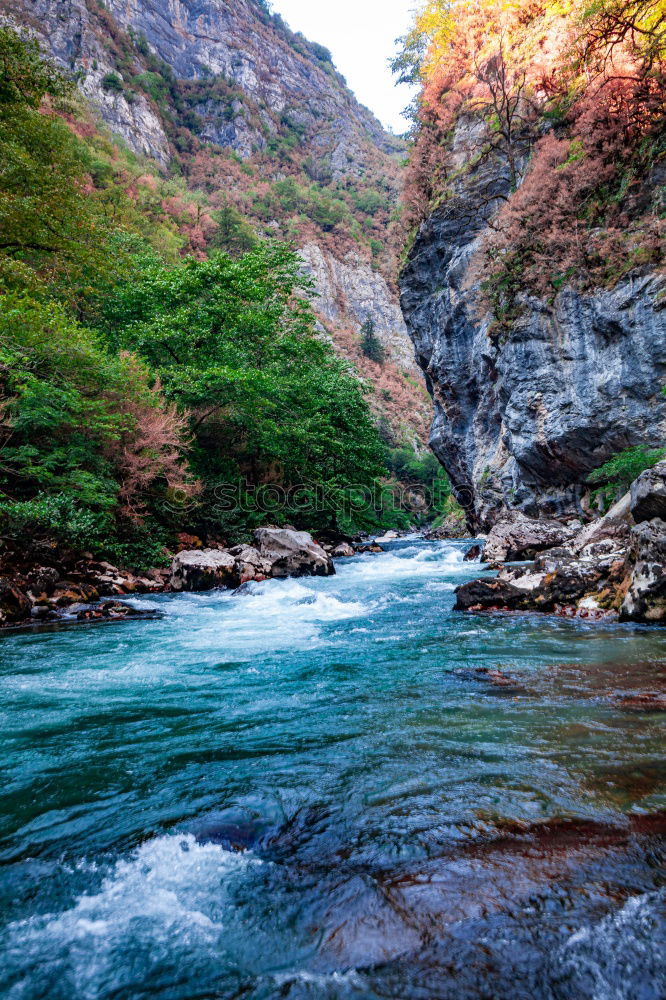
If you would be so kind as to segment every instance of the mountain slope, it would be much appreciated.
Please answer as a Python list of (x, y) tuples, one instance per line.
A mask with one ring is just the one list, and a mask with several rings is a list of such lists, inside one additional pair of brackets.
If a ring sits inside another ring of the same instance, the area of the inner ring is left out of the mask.
[[(423, 438), (428, 403), (413, 382), (413, 352), (398, 305), (395, 278), (400, 237), (396, 207), (401, 186), (404, 143), (385, 132), (371, 113), (357, 102), (334, 67), (327, 50), (290, 31), (278, 17), (270, 15), (259, 0), (107, 0), (0, 0), (0, 12), (34, 32), (60, 65), (76, 76), (80, 89), (110, 129), (136, 153), (153, 158), (174, 182), (181, 178), (200, 201), (200, 214), (188, 231), (190, 253), (203, 254), (210, 245), (221, 245), (220, 215), (236, 227), (239, 214), (259, 235), (278, 236), (306, 249), (303, 258), (315, 281), (322, 327), (365, 376), (380, 386), (376, 406), (387, 415), (394, 441)], [(382, 368), (363, 356), (359, 329), (369, 318), (389, 356)]]

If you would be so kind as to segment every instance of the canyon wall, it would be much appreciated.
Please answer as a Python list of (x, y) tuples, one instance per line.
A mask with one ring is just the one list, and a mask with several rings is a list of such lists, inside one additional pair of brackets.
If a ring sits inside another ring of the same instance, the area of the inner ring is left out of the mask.
[[(570, 516), (584, 511), (590, 490), (586, 477), (616, 453), (634, 446), (663, 446), (666, 430), (666, 398), (660, 393), (666, 379), (666, 279), (663, 274), (639, 269), (613, 286), (582, 292), (567, 284), (549, 301), (524, 290), (518, 300), (517, 318), (499, 331), (483, 294), (484, 272), (479, 270), (479, 250), (490, 231), (495, 213), (511, 192), (506, 162), (499, 157), (482, 160), (453, 182), (448, 196), (420, 226), (400, 280), (403, 312), (434, 402), (431, 445), (446, 468), (473, 530), (487, 530), (508, 510), (518, 509), (531, 516)], [(464, 122), (458, 125), (459, 134), (469, 129)]]

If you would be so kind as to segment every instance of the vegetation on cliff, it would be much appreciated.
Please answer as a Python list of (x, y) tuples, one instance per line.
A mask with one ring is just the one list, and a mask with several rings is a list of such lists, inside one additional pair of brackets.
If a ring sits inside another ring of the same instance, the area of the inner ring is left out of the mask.
[(478, 270), (498, 320), (508, 323), (515, 314), (517, 296), (528, 289), (548, 299), (569, 281), (583, 288), (616, 283), (624, 274), (640, 266), (661, 267), (664, 261), (666, 118), (666, 5), (663, 0), (515, 0), (509, 4), (501, 0), (430, 0), (419, 13), (395, 68), (405, 77), (420, 78), (423, 87), (417, 113), (415, 146), (408, 172), (408, 225), (415, 227), (434, 206), (445, 204), (465, 178), (491, 159), (506, 188), (488, 187), (487, 199), (495, 210), (491, 231), (479, 255)]

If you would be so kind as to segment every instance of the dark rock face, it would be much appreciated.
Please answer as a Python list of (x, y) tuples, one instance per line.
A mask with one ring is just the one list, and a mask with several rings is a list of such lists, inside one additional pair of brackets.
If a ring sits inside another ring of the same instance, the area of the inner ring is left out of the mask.
[(632, 485), (631, 490), (631, 512), (634, 520), (638, 523), (656, 518), (666, 520), (666, 462), (661, 462), (652, 468), (642, 473)]
[(651, 273), (628, 278), (615, 287), (584, 294), (565, 286), (552, 303), (523, 295), (518, 318), (499, 338), (492, 332), (491, 317), (479, 308), (481, 278), (470, 265), (495, 206), (491, 196), (506, 193), (499, 165), (486, 163), (459, 182), (457, 193), (430, 216), (420, 229), (400, 281), (403, 312), (434, 402), (431, 444), (448, 472), (473, 530), (489, 530), (506, 510), (517, 509), (534, 518), (577, 515), (587, 475), (615, 453), (637, 444), (660, 446), (666, 430), (666, 402), (660, 392), (666, 370), (666, 278)]

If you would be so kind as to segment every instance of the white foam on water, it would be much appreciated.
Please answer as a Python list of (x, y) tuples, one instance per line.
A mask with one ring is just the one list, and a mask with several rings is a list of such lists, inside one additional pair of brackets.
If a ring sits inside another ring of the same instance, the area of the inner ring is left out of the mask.
[(167, 627), (174, 624), (178, 626), (178, 642), (182, 642), (182, 628), (188, 629), (188, 650), (193, 651), (218, 651), (222, 643), (227, 657), (242, 659), (265, 652), (291, 648), (306, 648), (321, 640), (322, 627), (326, 624), (362, 618), (371, 612), (373, 604), (335, 593), (334, 581), (288, 579), (249, 584), (242, 594), (220, 591), (194, 595), (182, 595), (161, 606), (167, 610)]
[(75, 998), (95, 998), (104, 993), (103, 984), (120, 986), (124, 975), (131, 975), (131, 963), (125, 968), (124, 957), (127, 951), (141, 951), (146, 968), (154, 967), (167, 956), (217, 953), (223, 942), (229, 902), (225, 888), (231, 880), (246, 875), (248, 868), (265, 864), (250, 854), (238, 855), (213, 844), (199, 844), (192, 835), (167, 835), (147, 841), (127, 859), (118, 860), (95, 894), (83, 894), (71, 908), (59, 914), (49, 914), (15, 922), (5, 930), (6, 950), (5, 967), (0, 977), (20, 971), (24, 976), (5, 994), (12, 1000), (17, 1000), (24, 995), (34, 996), (41, 972), (50, 976), (57, 967), (60, 976), (75, 986)]
[(300, 971), (276, 974), (272, 977), (277, 986), (289, 985), (294, 982), (299, 982), (324, 989), (330, 986), (350, 986), (356, 988), (361, 988), (365, 985), (363, 979), (354, 969), (343, 972), (334, 972), (326, 974)]
[(356, 579), (365, 583), (374, 581), (439, 576), (453, 574), (466, 568), (463, 551), (446, 543), (439, 543), (425, 548), (416, 546), (401, 550), (397, 553), (389, 552), (382, 554), (366, 554), (338, 570), (342, 579), (346, 582)]
[(590, 1000), (635, 1000), (639, 996), (645, 1000), (661, 1000), (666, 994), (666, 966), (663, 961), (666, 945), (666, 890), (661, 890), (630, 898), (619, 911), (606, 917), (598, 923), (577, 930), (558, 951), (553, 964), (553, 979), (566, 982), (568, 990), (574, 989)]

